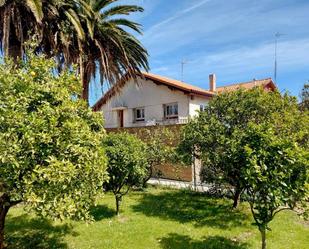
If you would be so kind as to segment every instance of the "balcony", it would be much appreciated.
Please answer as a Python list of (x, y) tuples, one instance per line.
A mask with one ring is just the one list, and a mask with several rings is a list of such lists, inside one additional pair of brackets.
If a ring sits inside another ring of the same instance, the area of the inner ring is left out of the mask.
[(187, 117), (177, 117), (179, 118), (167, 119), (152, 119), (142, 122), (138, 122), (134, 123), (134, 127), (150, 126), (163, 125), (168, 125), (183, 124), (187, 124), (189, 120), (189, 118)]

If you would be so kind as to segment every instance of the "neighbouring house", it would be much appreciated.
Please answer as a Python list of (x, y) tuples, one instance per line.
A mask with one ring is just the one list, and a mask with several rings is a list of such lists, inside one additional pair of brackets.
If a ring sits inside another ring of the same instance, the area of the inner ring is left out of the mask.
[(104, 117), (106, 128), (138, 127), (160, 125), (183, 124), (188, 122), (189, 118), (194, 117), (200, 111), (204, 109), (210, 99), (215, 95), (225, 91), (231, 91), (240, 88), (249, 89), (257, 86), (261, 86), (266, 89), (273, 90), (277, 88), (271, 78), (260, 80), (254, 80), (242, 83), (236, 83), (226, 86), (220, 87), (216, 87), (216, 76), (213, 74), (209, 75), (209, 90), (203, 89), (180, 81), (149, 73), (143, 73), (135, 79), (124, 79), (115, 84), (93, 107), (93, 111), (101, 111)]

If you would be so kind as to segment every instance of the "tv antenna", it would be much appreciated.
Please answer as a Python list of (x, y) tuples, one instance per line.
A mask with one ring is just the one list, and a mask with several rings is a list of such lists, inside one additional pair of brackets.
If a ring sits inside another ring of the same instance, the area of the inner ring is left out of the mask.
[(188, 62), (188, 61), (184, 59), (182, 59), (181, 64), (181, 81), (184, 82), (184, 66), (189, 63)]
[(278, 32), (276, 33), (275, 34), (275, 56), (274, 71), (274, 80), (276, 84), (277, 80), (277, 72), (278, 68), (277, 57), (278, 39), (282, 36), (286, 35)]

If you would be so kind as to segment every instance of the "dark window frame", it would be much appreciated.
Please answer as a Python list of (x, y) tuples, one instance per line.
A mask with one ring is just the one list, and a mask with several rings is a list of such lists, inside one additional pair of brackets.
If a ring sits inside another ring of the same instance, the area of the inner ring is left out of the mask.
[(179, 116), (179, 107), (178, 102), (174, 102), (172, 103), (164, 104), (163, 107), (164, 115), (164, 119), (177, 119)]
[[(134, 108), (133, 111), (133, 122), (144, 122), (145, 120), (145, 108), (143, 107), (137, 107), (139, 108)], [(140, 117), (136, 117), (138, 116), (138, 111), (140, 111)]]

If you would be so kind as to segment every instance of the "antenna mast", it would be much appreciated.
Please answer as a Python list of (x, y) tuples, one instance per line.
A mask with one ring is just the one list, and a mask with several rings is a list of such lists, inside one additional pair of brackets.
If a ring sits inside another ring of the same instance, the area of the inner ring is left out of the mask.
[(280, 37), (284, 35), (285, 34), (282, 34), (278, 32), (276, 33), (275, 34), (275, 56), (274, 71), (274, 80), (276, 84), (277, 80), (277, 72), (278, 68), (277, 59), (277, 54), (278, 40)]
[(182, 59), (181, 64), (181, 81), (184, 82), (184, 65), (188, 63), (189, 62), (184, 59)]

